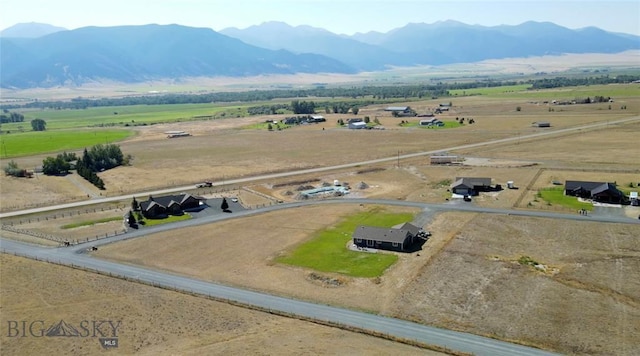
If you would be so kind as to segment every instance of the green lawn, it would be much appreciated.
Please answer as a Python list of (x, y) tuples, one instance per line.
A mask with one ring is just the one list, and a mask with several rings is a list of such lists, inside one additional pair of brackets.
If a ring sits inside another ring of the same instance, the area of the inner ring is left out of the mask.
[(192, 216), (186, 213), (182, 215), (171, 215), (166, 218), (160, 219), (143, 219), (138, 221), (138, 223), (141, 223), (141, 221), (144, 221), (144, 224), (140, 224), (146, 226), (151, 226), (169, 223), (186, 220), (188, 220), (192, 218)]
[(443, 121), (444, 126), (430, 126), (420, 125), (419, 121), (417, 122), (413, 122), (400, 125), (403, 127), (416, 127), (424, 129), (447, 129), (460, 127), (465, 125), (463, 124), (458, 123), (460, 122), (453, 120), (455, 121)]
[(501, 98), (528, 99), (549, 100), (553, 99), (560, 100), (572, 100), (578, 98), (582, 98), (598, 96), (613, 97), (614, 99), (624, 97), (635, 97), (640, 96), (640, 86), (631, 84), (618, 84), (596, 85), (555, 88), (531, 90), (529, 84), (521, 84), (523, 85), (506, 86), (460, 90), (451, 90), (449, 91), (452, 96), (458, 96), (481, 95), (490, 97)]
[(564, 188), (560, 187), (555, 187), (551, 188), (545, 188), (540, 190), (538, 194), (539, 197), (549, 204), (554, 205), (558, 205), (576, 210), (582, 209), (589, 210), (593, 210), (593, 205), (589, 203), (580, 202), (577, 197), (570, 196), (564, 195)]
[(324, 272), (333, 272), (356, 277), (377, 277), (382, 275), (387, 268), (397, 261), (398, 255), (387, 253), (370, 253), (347, 250), (347, 244), (357, 226), (364, 225), (383, 227), (389, 227), (412, 220), (412, 214), (406, 213), (401, 214), (385, 212), (381, 209), (374, 209), (370, 211), (359, 213), (348, 217), (333, 227), (317, 232), (311, 240), (299, 246), (285, 256), (278, 258), (276, 262), (308, 268)]
[(12, 133), (0, 135), (0, 157), (7, 158), (32, 155), (53, 152), (80, 150), (86, 147), (90, 147), (97, 144), (113, 143), (134, 135), (134, 131), (118, 129), (103, 129), (99, 130), (63, 130), (34, 132), (34, 131)]

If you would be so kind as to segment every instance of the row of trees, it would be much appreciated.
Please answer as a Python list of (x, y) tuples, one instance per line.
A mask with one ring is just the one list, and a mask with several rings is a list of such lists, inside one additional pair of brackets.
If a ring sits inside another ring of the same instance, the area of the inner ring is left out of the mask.
[(76, 153), (70, 153), (64, 152), (54, 157), (47, 157), (43, 160), (43, 164), (42, 168), (45, 175), (64, 175), (68, 174), (72, 167), (71, 163), (77, 159)]
[[(20, 113), (16, 112), (12, 112), (6, 109), (4, 109), (2, 114), (0, 114), (0, 124), (11, 123), (17, 123), (24, 122), (24, 115)], [(33, 131), (42, 131), (46, 130), (46, 122), (42, 119), (34, 119), (30, 121)]]
[(75, 153), (69, 153), (65, 152), (54, 157), (48, 157), (43, 160), (43, 173), (47, 175), (63, 175), (68, 174), (71, 169), (75, 168), (78, 174), (103, 191), (105, 187), (103, 180), (96, 173), (119, 166), (124, 164), (128, 164), (130, 157), (125, 158), (119, 146), (114, 144), (107, 144), (105, 145), (99, 144), (92, 147), (88, 150), (85, 148), (83, 152), (82, 158), (79, 159)]
[(267, 105), (255, 106), (247, 108), (248, 115), (274, 115), (282, 112), (282, 110), (288, 110), (291, 106), (284, 104), (276, 104), (272, 105)]
[(537, 89), (554, 88), (572, 86), (594, 85), (624, 83), (630, 83), (634, 81), (640, 80), (640, 75), (622, 75), (612, 76), (604, 75), (606, 76), (574, 78), (561, 77), (538, 79), (529, 81), (528, 83), (532, 84), (531, 89)]
[(125, 164), (125, 158), (119, 146), (115, 144), (98, 144), (88, 149), (90, 150), (84, 149), (82, 158), (80, 162), (89, 169), (95, 172), (106, 170)]
[(22, 108), (84, 109), (90, 107), (173, 104), (228, 102), (252, 102), (288, 98), (308, 98), (312, 97), (321, 98), (370, 98), (375, 100), (392, 101), (399, 99), (449, 96), (449, 90), (468, 89), (484, 87), (495, 87), (507, 85), (531, 84), (533, 89), (550, 88), (569, 86), (620, 83), (629, 83), (636, 80), (640, 80), (640, 75), (623, 75), (611, 76), (605, 75), (597, 77), (575, 78), (562, 77), (537, 79), (522, 81), (515, 81), (481, 80), (473, 82), (457, 82), (449, 83), (441, 82), (425, 84), (407, 85), (370, 86), (343, 88), (331, 88), (319, 87), (311, 89), (287, 89), (257, 90), (245, 92), (221, 92), (202, 94), (173, 94), (118, 98), (103, 98), (99, 99), (77, 98), (70, 101), (40, 101), (24, 104), (5, 104), (1, 108), (5, 109)]
[(293, 100), (290, 107), (291, 111), (295, 114), (313, 114), (315, 113), (316, 103), (312, 101), (305, 101)]
[(14, 112), (10, 112), (9, 110), (5, 109), (1, 115), (0, 113), (0, 123), (10, 123), (23, 122), (24, 120), (24, 115), (20, 113)]
[[(285, 89), (259, 90), (244, 92), (221, 92), (202, 94), (171, 94), (142, 96), (119, 98), (103, 98), (99, 99), (77, 98), (67, 101), (37, 101), (24, 104), (7, 104), (0, 106), (3, 109), (23, 108), (82, 109), (93, 107), (140, 105), (187, 104), (226, 102), (246, 102), (269, 101), (274, 99), (297, 98), (350, 98), (354, 99), (363, 98), (392, 101), (396, 99), (404, 99), (412, 97), (420, 97), (447, 96), (449, 88), (458, 89), (458, 84), (437, 83), (426, 85), (404, 85), (370, 86), (343, 88), (329, 88), (319, 87), (311, 89)], [(475, 87), (468, 84), (461, 84), (468, 88)], [(486, 82), (481, 86), (487, 86)]]
[(315, 114), (316, 110), (315, 111), (316, 107), (320, 107), (324, 106), (324, 112), (327, 114), (335, 113), (333, 114), (346, 114), (350, 112), (356, 116), (360, 110), (357, 104), (362, 104), (361, 100), (357, 102), (349, 101), (342, 101), (338, 103), (328, 103), (326, 102), (316, 103), (312, 101), (307, 101), (293, 100), (291, 103), (291, 110), (295, 114)]

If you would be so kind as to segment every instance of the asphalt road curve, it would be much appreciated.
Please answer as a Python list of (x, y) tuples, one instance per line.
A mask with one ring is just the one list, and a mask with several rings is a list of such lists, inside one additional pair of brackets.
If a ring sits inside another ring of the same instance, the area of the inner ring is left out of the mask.
[(585, 216), (577, 214), (563, 214), (535, 211), (484, 208), (462, 202), (443, 204), (429, 204), (414, 202), (393, 200), (347, 199), (335, 199), (279, 204), (255, 210), (247, 210), (232, 214), (221, 214), (135, 230), (122, 235), (67, 247), (49, 248), (27, 244), (0, 237), (0, 248), (3, 252), (51, 262), (80, 267), (157, 286), (233, 301), (242, 304), (337, 324), (344, 325), (385, 334), (404, 339), (413, 340), (454, 350), (479, 355), (551, 355), (552, 353), (545, 351), (466, 333), (457, 332), (428, 326), (407, 321), (335, 307), (307, 302), (227, 286), (169, 273), (97, 259), (84, 252), (91, 246), (97, 246), (160, 232), (235, 218), (244, 217), (276, 210), (293, 208), (308, 205), (333, 204), (374, 204), (407, 206), (421, 208), (424, 212), (463, 211), (476, 213), (495, 214), (618, 223), (640, 224), (638, 220), (622, 217), (598, 216)]
[(474, 335), (437, 328), (402, 320), (330, 306), (301, 301), (222, 285), (196, 279), (130, 265), (126, 265), (94, 258), (84, 253), (77, 253), (79, 248), (49, 248), (32, 245), (2, 238), (0, 242), (0, 247), (3, 252), (56, 263), (76, 266), (154, 285), (229, 300), (270, 310), (282, 312), (382, 333), (401, 338), (444, 347), (453, 350), (471, 353), (477, 355), (551, 355), (552, 353), (545, 351)]

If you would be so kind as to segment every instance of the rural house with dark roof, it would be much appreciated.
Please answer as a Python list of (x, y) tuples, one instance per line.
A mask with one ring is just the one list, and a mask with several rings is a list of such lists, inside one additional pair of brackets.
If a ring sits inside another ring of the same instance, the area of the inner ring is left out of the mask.
[(626, 197), (624, 193), (617, 189), (615, 183), (580, 181), (565, 181), (565, 195), (574, 196), (585, 199), (590, 199), (597, 202), (617, 204), (626, 203)]
[(455, 194), (471, 196), (477, 195), (481, 191), (488, 191), (492, 190), (491, 183), (491, 178), (469, 177), (456, 177), (455, 182), (451, 185), (451, 189), (454, 195)]
[(362, 225), (357, 227), (352, 236), (353, 244), (360, 248), (369, 248), (382, 249), (396, 251), (411, 251), (417, 243), (422, 241), (427, 235), (421, 228), (409, 223), (405, 223), (391, 228), (371, 227)]
[(408, 106), (391, 106), (386, 108), (385, 107), (384, 111), (388, 111), (393, 113), (394, 115), (399, 117), (404, 116), (416, 116), (416, 113)]
[(194, 209), (200, 208), (200, 199), (187, 193), (183, 193), (176, 195), (171, 195), (156, 197), (149, 196), (149, 199), (140, 203), (140, 208), (142, 215), (146, 218), (157, 218), (164, 217), (168, 215), (180, 215), (184, 213), (184, 211)]

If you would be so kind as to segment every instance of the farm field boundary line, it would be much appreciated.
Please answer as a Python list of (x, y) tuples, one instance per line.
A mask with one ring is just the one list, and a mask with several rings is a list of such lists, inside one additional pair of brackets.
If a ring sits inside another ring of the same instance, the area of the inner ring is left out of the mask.
[[(220, 186), (224, 184), (241, 184), (255, 181), (287, 177), (305, 174), (319, 173), (360, 166), (372, 165), (382, 163), (398, 161), (402, 159), (414, 158), (432, 154), (444, 151), (454, 151), (520, 141), (524, 139), (534, 139), (549, 136), (570, 133), (575, 131), (591, 129), (617, 124), (621, 124), (640, 121), (640, 115), (612, 121), (589, 124), (551, 131), (541, 132), (523, 136), (510, 137), (506, 138), (433, 150), (389, 157), (366, 161), (356, 162), (339, 165), (263, 175), (229, 180), (221, 182), (213, 182), (213, 186)], [(0, 213), (0, 219), (3, 218), (42, 212), (67, 208), (72, 208), (101, 203), (118, 201), (131, 199), (135, 196), (146, 195), (157, 195), (168, 194), (193, 189), (193, 185), (139, 193), (99, 199), (90, 200), (45, 207), (10, 212)]]
[(529, 182), (526, 187), (512, 206), (514, 207), (512, 208), (516, 208), (519, 206), (526, 195), (528, 191), (530, 191), (533, 186), (535, 183), (546, 169), (547, 168), (540, 168)]

